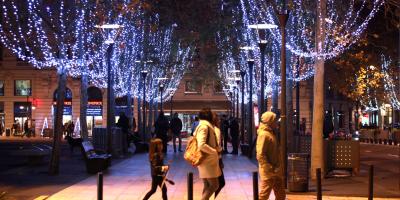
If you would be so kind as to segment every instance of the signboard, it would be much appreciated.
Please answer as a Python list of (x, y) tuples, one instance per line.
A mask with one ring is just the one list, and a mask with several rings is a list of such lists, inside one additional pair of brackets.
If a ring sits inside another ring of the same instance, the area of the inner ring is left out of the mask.
[(102, 116), (102, 102), (96, 102), (90, 101), (92, 102), (88, 102), (86, 114), (88, 116)]

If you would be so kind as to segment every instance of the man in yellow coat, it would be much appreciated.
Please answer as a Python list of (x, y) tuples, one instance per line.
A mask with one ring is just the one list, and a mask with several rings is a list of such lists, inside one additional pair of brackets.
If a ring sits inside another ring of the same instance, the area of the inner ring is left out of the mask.
[(277, 200), (284, 200), (286, 195), (285, 194), (283, 178), (282, 174), (283, 170), (282, 170), (280, 165), (279, 150), (278, 142), (276, 136), (273, 131), (278, 125), (275, 113), (269, 111), (262, 114), (260, 126), (257, 131), (258, 137), (257, 136), (256, 152), (256, 156), (259, 164), (260, 184), (260, 189), (259, 200), (266, 200), (268, 199), (272, 189), (273, 189)]

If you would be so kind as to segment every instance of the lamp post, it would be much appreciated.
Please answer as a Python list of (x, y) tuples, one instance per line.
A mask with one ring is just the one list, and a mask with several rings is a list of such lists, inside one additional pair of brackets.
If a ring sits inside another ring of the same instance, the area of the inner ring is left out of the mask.
[(147, 140), (146, 139), (146, 79), (148, 72), (149, 71), (142, 71), (141, 74), (143, 81), (143, 99), (142, 108), (143, 122), (142, 133), (143, 141)]
[(113, 43), (108, 46), (107, 53), (107, 130), (107, 147), (108, 145), (107, 151), (109, 154), (112, 153), (112, 143), (111, 139), (112, 135), (112, 126), (114, 126), (115, 122), (114, 101), (113, 80), (113, 76), (112, 72), (111, 61), (113, 47)]
[(265, 107), (265, 96), (264, 98), (265, 92), (265, 82), (267, 82), (267, 80), (266, 79), (264, 83), (265, 75), (265, 56), (266, 42), (267, 41), (263, 40), (259, 42), (258, 43), (260, 49), (261, 57), (261, 81), (260, 79), (261, 85), (261, 94), (260, 99), (261, 97), (260, 104), (261, 104), (260, 108), (261, 112), (260, 117), (266, 111)]
[[(268, 29), (273, 29), (278, 27), (274, 24), (256, 24), (252, 25), (247, 26), (252, 29), (256, 29), (258, 32), (260, 40), (259, 39), (258, 45), (260, 50), (261, 58), (261, 70), (260, 68), (261, 73), (260, 84), (261, 82), (260, 109), (261, 113), (260, 116), (266, 111), (267, 103), (265, 99), (265, 85), (267, 85), (267, 80), (265, 80), (265, 52), (267, 44), (267, 42), (264, 37), (265, 37), (265, 30)], [(261, 30), (264, 30), (263, 34), (261, 34)]]
[(107, 49), (107, 129), (106, 127), (107, 133), (107, 151), (108, 153), (112, 153), (112, 143), (111, 139), (112, 135), (112, 128), (115, 124), (115, 114), (114, 105), (115, 103), (113, 86), (114, 82), (113, 69), (112, 71), (111, 60), (115, 39), (118, 36), (119, 32), (124, 26), (123, 26), (116, 24), (104, 24), (102, 25), (97, 25), (94, 27), (101, 29), (106, 34), (106, 38), (104, 42), (104, 43), (109, 45)]
[(244, 79), (246, 74), (244, 70), (240, 70), (241, 82), (241, 91), (242, 95), (241, 98), (241, 139), (242, 145), (244, 142), (244, 129), (245, 117), (244, 100), (244, 94), (245, 96), (244, 89), (245, 83)]
[(170, 90), (170, 97), (171, 95), (170, 104), (170, 116), (172, 120), (173, 106), (173, 95), (174, 91), (172, 90)]
[(163, 109), (163, 95), (164, 85), (162, 84), (159, 85), (160, 95), (160, 110), (162, 113)]
[(286, 120), (286, 46), (286, 31), (285, 29), (289, 15), (287, 10), (283, 10), (282, 12), (278, 13), (278, 17), (280, 25), (281, 39), (281, 103), (280, 120), (281, 118), (280, 132), (281, 160), (284, 173), (283, 175), (285, 187), (287, 186), (287, 155), (287, 146), (286, 125), (287, 127)]
[(253, 142), (253, 122), (254, 124), (253, 117), (253, 99), (252, 101), (253, 93), (253, 72), (254, 60), (252, 59), (248, 59), (247, 64), (248, 62), (249, 72), (249, 102), (248, 106), (249, 112), (248, 134), (249, 150), (248, 155), (251, 159), (252, 155), (251, 156), (252, 152), (251, 150), (252, 148), (251, 146)]

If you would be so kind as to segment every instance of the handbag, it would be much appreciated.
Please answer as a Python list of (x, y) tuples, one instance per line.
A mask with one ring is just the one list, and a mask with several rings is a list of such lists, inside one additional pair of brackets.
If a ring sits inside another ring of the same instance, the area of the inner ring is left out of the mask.
[[(185, 148), (184, 159), (188, 162), (193, 166), (199, 166), (204, 157), (203, 153), (202, 153), (198, 147), (198, 142), (196, 138), (198, 127), (197, 127), (195, 131), (196, 134), (189, 139), (186, 149)], [(209, 130), (207, 127), (207, 137), (206, 141), (208, 144), (209, 136)]]

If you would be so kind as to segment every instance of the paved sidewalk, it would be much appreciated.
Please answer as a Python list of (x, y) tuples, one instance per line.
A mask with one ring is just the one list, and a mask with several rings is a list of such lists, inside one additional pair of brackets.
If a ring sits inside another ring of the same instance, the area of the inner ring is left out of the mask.
[[(104, 175), (104, 199), (109, 200), (120, 200), (127, 199), (131, 200), (138, 199), (142, 199), (150, 187), (151, 181), (149, 164), (147, 154), (137, 154), (132, 157), (122, 162), (111, 167)], [(252, 190), (252, 177), (251, 172), (257, 170), (257, 166), (245, 157), (241, 156), (226, 155), (224, 158), (226, 185), (217, 199), (242, 200), (249, 200), (253, 199)], [(165, 160), (171, 160), (171, 170), (169, 175), (169, 179), (174, 180), (176, 184), (173, 186), (168, 184), (168, 196), (170, 200), (182, 200), (187, 199), (187, 193), (186, 176), (189, 171), (194, 172), (194, 199), (200, 199), (202, 184), (198, 177), (197, 169), (187, 164), (182, 157), (182, 153), (175, 153), (169, 152)], [(53, 195), (47, 199), (56, 200), (92, 200), (96, 199), (96, 176), (92, 176)], [(316, 199), (314, 191), (307, 193), (288, 194), (287, 198), (291, 200), (308, 200)], [(368, 199), (364, 197), (330, 196), (324, 196), (324, 200), (354, 200)], [(157, 200), (162, 199), (160, 189), (150, 198)], [(376, 199), (389, 199), (387, 198), (373, 198)], [(273, 195), (269, 199), (274, 199)], [(400, 198), (390, 198), (394, 200)], [(349, 188), (344, 188), (342, 189), (349, 190)]]

